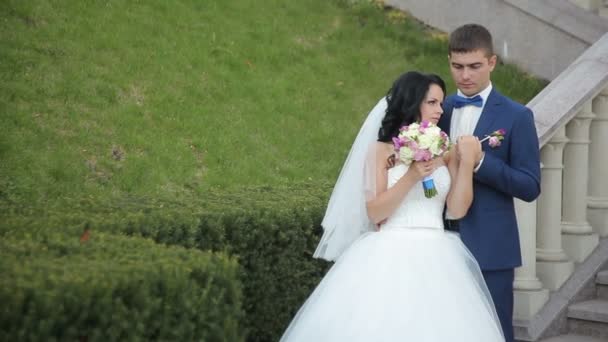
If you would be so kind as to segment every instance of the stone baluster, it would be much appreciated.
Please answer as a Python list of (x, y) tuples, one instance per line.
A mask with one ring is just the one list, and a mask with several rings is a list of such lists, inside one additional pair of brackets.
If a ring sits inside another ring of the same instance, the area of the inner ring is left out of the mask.
[(592, 112), (592, 106), (590, 102), (582, 106), (581, 111), (566, 125), (566, 132), (569, 142), (564, 149), (564, 164), (562, 202), (563, 206), (562, 223), (562, 241), (564, 250), (573, 261), (582, 262), (592, 251), (597, 245), (599, 240), (598, 235), (594, 233), (586, 218), (589, 165), (589, 130), (591, 121), (595, 116)]
[(537, 274), (546, 289), (557, 290), (568, 278), (573, 272), (574, 264), (568, 257), (562, 248), (561, 219), (562, 207), (562, 201), (561, 197), (562, 191), (563, 153), (565, 145), (568, 141), (565, 134), (565, 128), (561, 127), (541, 151), (542, 172), (541, 181), (541, 194), (538, 199), (537, 210), (537, 247), (536, 251), (537, 265)]
[(517, 320), (528, 320), (534, 316), (542, 307), (548, 299), (549, 293), (547, 289), (544, 289), (542, 284), (536, 275), (536, 202), (529, 203), (516, 199), (515, 203), (522, 255), (522, 266), (515, 270), (514, 291), (514, 318)]
[(605, 158), (608, 148), (608, 88), (606, 88), (592, 101), (592, 111), (596, 115), (591, 124), (590, 134), (591, 138), (589, 161), (590, 165), (588, 191), (589, 196), (588, 201), (587, 217), (594, 231), (603, 237), (608, 236), (608, 163)]

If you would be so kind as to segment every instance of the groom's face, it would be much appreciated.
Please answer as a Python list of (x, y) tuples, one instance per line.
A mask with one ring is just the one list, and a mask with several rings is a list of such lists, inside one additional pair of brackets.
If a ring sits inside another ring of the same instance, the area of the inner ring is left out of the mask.
[(490, 75), (496, 64), (496, 55), (488, 56), (485, 50), (476, 50), (469, 52), (452, 52), (449, 56), (450, 69), (454, 81), (459, 90), (466, 96), (472, 96), (479, 93), (489, 85), (490, 79)]

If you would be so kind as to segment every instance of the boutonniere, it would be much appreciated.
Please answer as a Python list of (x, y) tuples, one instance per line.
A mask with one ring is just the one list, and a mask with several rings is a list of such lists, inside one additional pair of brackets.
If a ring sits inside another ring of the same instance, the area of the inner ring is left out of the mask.
[(486, 137), (479, 141), (482, 143), (487, 140), (488, 140), (488, 145), (493, 148), (499, 147), (501, 144), (501, 142), (504, 138), (505, 133), (506, 135), (506, 130), (504, 129), (499, 129), (489, 134), (491, 135), (486, 135)]

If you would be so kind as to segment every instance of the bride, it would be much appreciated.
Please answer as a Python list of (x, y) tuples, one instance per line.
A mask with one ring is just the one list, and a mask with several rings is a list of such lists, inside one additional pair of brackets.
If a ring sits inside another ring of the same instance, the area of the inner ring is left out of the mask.
[[(444, 207), (452, 218), (459, 218), (465, 215), (473, 199), (472, 176), (476, 154), (481, 153), (479, 141), (474, 137), (462, 137), (446, 156), (427, 162), (414, 162), (408, 166), (398, 161), (393, 168), (387, 168), (387, 160), (393, 153), (392, 138), (397, 136), (400, 127), (416, 121), (428, 120), (436, 124), (443, 112), (441, 106), (445, 93), (445, 84), (438, 76), (409, 71), (396, 80), (385, 98), (380, 101), (368, 116), (354, 143), (334, 189), (322, 224), (325, 231), (314, 256), (336, 262), (297, 313), (280, 341), (304, 341), (308, 342), (339, 341), (485, 342), (504, 341), (501, 328), (490, 296), (476, 261), (456, 234), (443, 230)], [(420, 181), (427, 175), (432, 175), (438, 193), (435, 197), (426, 198)]]

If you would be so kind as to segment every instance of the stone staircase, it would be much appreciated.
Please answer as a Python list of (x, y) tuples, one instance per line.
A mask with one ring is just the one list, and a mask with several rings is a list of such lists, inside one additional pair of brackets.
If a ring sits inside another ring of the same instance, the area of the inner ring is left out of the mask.
[(544, 340), (542, 341), (545, 342), (604, 342), (607, 340), (603, 339), (577, 335), (572, 335), (568, 334), (570, 335), (564, 335)]
[(560, 325), (567, 330), (563, 334), (553, 337), (541, 340), (541, 342), (604, 342), (608, 341), (608, 265), (604, 265), (603, 270), (597, 273), (593, 280), (582, 289), (575, 299), (573, 303), (569, 305), (562, 320), (566, 320)]
[[(563, 283), (554, 279), (544, 279), (547, 283), (556, 282), (548, 287), (552, 292), (546, 307), (550, 310), (541, 310), (539, 316), (551, 317), (545, 314), (553, 308), (553, 312), (561, 312), (557, 317), (553, 316), (552, 322), (541, 336), (540, 342), (608, 342), (608, 238), (605, 231), (608, 227), (607, 221), (602, 218), (598, 220), (593, 211), (593, 197), (590, 193), (594, 191), (591, 181), (589, 187), (588, 208), (585, 215), (600, 237), (598, 245), (590, 258), (586, 260), (586, 255), (576, 256), (576, 251), (580, 248), (568, 248), (569, 240), (562, 234), (562, 245), (565, 252), (569, 255), (571, 266), (563, 262), (561, 278), (570, 273), (572, 277)], [(601, 17), (608, 19), (608, 0), (570, 0), (575, 4)], [(590, 166), (588, 175), (592, 175), (597, 162), (594, 166)], [(598, 270), (589, 259), (595, 259), (595, 265), (602, 264)], [(594, 159), (595, 153), (590, 153), (589, 157)], [(542, 262), (538, 263), (540, 269), (544, 266)], [(551, 270), (555, 273), (559, 267)], [(604, 127), (602, 134), (607, 134)], [(590, 278), (588, 274), (595, 275)], [(560, 303), (563, 309), (559, 309)], [(572, 267), (576, 268), (569, 272)]]
[(604, 0), (570, 0), (574, 3), (582, 8), (592, 12), (602, 17), (608, 18), (608, 1)]

